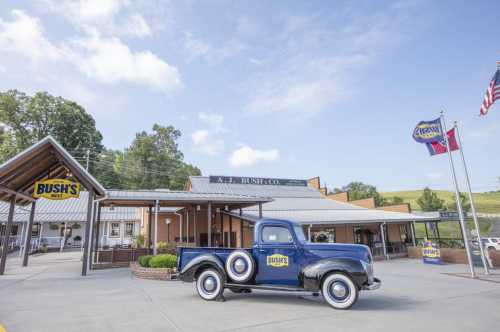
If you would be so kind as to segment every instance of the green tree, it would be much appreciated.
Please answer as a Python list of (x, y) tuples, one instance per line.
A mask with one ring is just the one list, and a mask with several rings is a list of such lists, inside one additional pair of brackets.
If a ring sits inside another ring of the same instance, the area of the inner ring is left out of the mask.
[(404, 203), (404, 199), (402, 197), (398, 196), (394, 196), (386, 200), (387, 205), (397, 205), (402, 204)]
[(176, 190), (184, 189), (188, 176), (193, 175), (200, 175), (201, 171), (195, 166), (188, 164), (183, 161), (184, 156), (178, 147), (177, 141), (181, 135), (181, 132), (172, 126), (162, 126), (155, 123), (152, 134), (145, 131), (136, 134), (136, 137), (128, 149), (127, 148), (122, 158), (118, 158), (116, 163), (117, 167), (124, 176), (123, 184), (125, 188), (145, 189), (151, 189), (162, 188)]
[(381, 196), (378, 192), (375, 186), (370, 185), (359, 182), (352, 182), (347, 185), (341, 188), (342, 189), (335, 188), (333, 192), (347, 192), (350, 200), (356, 200), (368, 198), (374, 198), (376, 206), (382, 206), (386, 204), (386, 199)]
[[(460, 195), (460, 201), (462, 208), (463, 212), (470, 212), (471, 206), (466, 194), (461, 192)], [(454, 195), (452, 196), (453, 202), (449, 203), (448, 205), (448, 209), (454, 211), (458, 211), (458, 209), (456, 203), (456, 199)]]
[(417, 199), (417, 202), (420, 207), (423, 211), (437, 211), (445, 209), (445, 201), (439, 198), (436, 193), (431, 190), (430, 188), (426, 187), (423, 192), (421, 196)]
[(55, 97), (45, 92), (38, 92), (32, 97), (16, 90), (11, 90), (0, 93), (0, 121), (8, 129), (1, 132), (2, 138), (0, 142), (0, 163), (47, 136), (51, 135), (76, 158), (82, 162), (85, 157), (87, 148), (97, 155), (102, 151), (102, 135), (96, 128), (95, 122), (91, 115), (86, 112), (84, 108), (72, 101), (59, 97)]

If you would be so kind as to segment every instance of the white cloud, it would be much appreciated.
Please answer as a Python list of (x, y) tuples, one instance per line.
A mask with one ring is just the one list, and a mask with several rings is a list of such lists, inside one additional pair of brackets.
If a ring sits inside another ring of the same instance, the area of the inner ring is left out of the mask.
[(44, 37), (44, 30), (38, 18), (29, 16), (20, 10), (12, 10), (11, 14), (14, 20), (10, 21), (4, 21), (0, 19), (0, 49), (17, 53), (35, 62), (47, 59), (53, 60), (61, 57), (61, 50)]
[(228, 58), (235, 56), (245, 49), (245, 45), (236, 40), (230, 40), (222, 46), (214, 46), (202, 39), (194, 36), (191, 32), (186, 32), (184, 35), (184, 47), (187, 57), (188, 63), (196, 59), (200, 58), (211, 64), (218, 63)]
[(153, 32), (153, 28), (139, 11), (140, 5), (126, 0), (61, 0), (57, 1), (53, 0), (40, 0), (45, 7), (51, 11), (60, 15), (73, 25), (83, 30), (92, 29), (97, 29), (103, 34), (108, 34), (114, 36), (121, 36), (144, 37), (151, 36)]
[(215, 155), (222, 151), (224, 148), (225, 143), (221, 135), (227, 130), (223, 127), (224, 118), (221, 114), (200, 112), (197, 118), (208, 128), (201, 129), (194, 132), (191, 136), (193, 145), (196, 150), (211, 155)]
[(191, 137), (196, 150), (200, 151), (209, 155), (215, 155), (219, 153), (224, 147), (224, 142), (221, 138), (215, 137), (213, 133), (206, 129), (202, 129), (194, 132)]
[(212, 130), (213, 131), (217, 133), (218, 132), (224, 131), (223, 124), (224, 120), (223, 116), (219, 114), (211, 113), (200, 112), (198, 115), (199, 120), (209, 126)]
[(133, 14), (129, 16), (122, 28), (121, 27), (122, 32), (126, 32), (127, 35), (141, 37), (149, 36), (153, 33), (151, 28), (142, 15), (138, 14)]
[(229, 159), (230, 165), (237, 168), (247, 167), (252, 166), (258, 163), (263, 162), (271, 162), (275, 161), (279, 159), (279, 153), (277, 149), (264, 150), (260, 150), (254, 149), (249, 146), (242, 146), (233, 152)]
[(156, 90), (169, 93), (175, 90), (181, 86), (181, 82), (180, 75), (176, 67), (170, 65), (149, 50), (137, 52), (133, 52), (130, 48), (119, 39), (115, 37), (109, 38), (102, 38), (95, 30), (87, 36), (74, 41), (75, 48), (72, 54), (72, 59), (83, 73), (89, 77), (105, 83), (111, 83), (122, 81), (146, 85)]

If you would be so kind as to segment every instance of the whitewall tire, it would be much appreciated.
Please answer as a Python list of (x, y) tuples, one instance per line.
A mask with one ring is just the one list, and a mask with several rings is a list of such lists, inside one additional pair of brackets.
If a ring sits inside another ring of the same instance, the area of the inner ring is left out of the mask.
[(244, 283), (250, 280), (254, 273), (255, 269), (255, 264), (253, 258), (249, 252), (242, 250), (235, 250), (227, 257), (225, 266), (227, 275), (232, 281), (239, 283)]
[(208, 301), (214, 300), (222, 294), (224, 290), (223, 280), (221, 274), (217, 271), (213, 269), (207, 269), (202, 272), (198, 277), (196, 281), (196, 289), (200, 297)]
[(322, 285), (321, 291), (324, 298), (327, 303), (331, 306), (336, 309), (349, 309), (357, 300), (359, 291), (357, 287), (349, 276), (341, 273), (332, 273), (326, 277)]

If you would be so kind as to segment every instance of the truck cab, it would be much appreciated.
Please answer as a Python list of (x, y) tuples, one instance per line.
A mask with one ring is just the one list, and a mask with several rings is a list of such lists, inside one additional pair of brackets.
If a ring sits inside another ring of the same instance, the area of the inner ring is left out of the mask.
[(305, 238), (302, 226), (292, 221), (271, 219), (262, 219), (255, 224), (254, 233), (254, 240), (252, 248), (233, 249), (227, 248), (179, 248), (178, 257), (178, 266), (181, 281), (196, 281), (196, 287), (200, 296), (207, 300), (221, 298), (225, 288), (235, 292), (248, 292), (252, 289), (264, 289), (268, 290), (320, 292), (328, 303), (335, 308), (345, 309), (353, 305), (357, 300), (359, 291), (380, 288), (380, 281), (373, 276), (373, 262), (370, 249), (363, 245), (310, 243)]

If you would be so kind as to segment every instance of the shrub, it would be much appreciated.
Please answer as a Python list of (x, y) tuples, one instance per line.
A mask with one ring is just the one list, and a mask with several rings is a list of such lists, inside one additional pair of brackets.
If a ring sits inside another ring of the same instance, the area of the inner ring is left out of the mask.
[(40, 251), (43, 253), (47, 253), (49, 248), (48, 247), (46, 244), (44, 244), (40, 247)]
[(150, 260), (151, 260), (153, 256), (151, 255), (146, 255), (142, 256), (139, 256), (138, 259), (140, 266), (145, 267), (149, 267)]
[(76, 241), (81, 241), (82, 239), (80, 235), (78, 235), (74, 237), (73, 240)]
[(136, 248), (144, 248), (145, 240), (145, 239), (144, 235), (141, 234), (137, 236), (133, 239), (133, 247)]
[(153, 268), (173, 268), (177, 266), (177, 256), (168, 254), (163, 254), (159, 255), (153, 256), (149, 262), (149, 266)]

